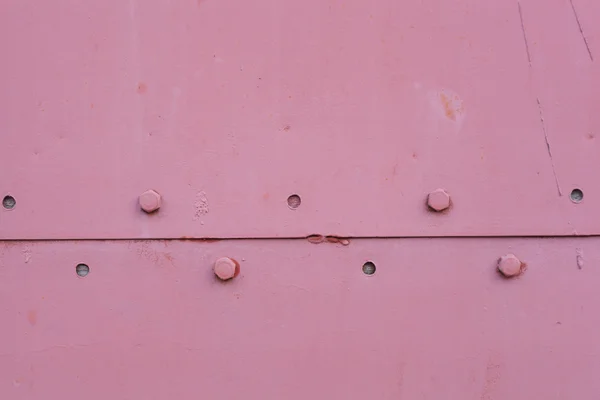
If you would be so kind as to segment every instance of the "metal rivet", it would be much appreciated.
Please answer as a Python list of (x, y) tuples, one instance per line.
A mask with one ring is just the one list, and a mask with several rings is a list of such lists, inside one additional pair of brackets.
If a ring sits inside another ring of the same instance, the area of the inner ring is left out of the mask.
[(363, 264), (362, 269), (363, 273), (367, 275), (373, 275), (376, 271), (376, 267), (374, 263), (370, 261), (368, 261)]
[(139, 204), (142, 210), (147, 213), (151, 213), (157, 210), (161, 207), (162, 200), (161, 195), (157, 192), (153, 190), (148, 190), (140, 195), (139, 200)]
[(85, 264), (78, 264), (76, 267), (76, 272), (78, 276), (83, 277), (87, 276), (89, 273), (89, 266)]
[(16, 205), (16, 201), (14, 197), (9, 195), (6, 195), (3, 199), (2, 204), (5, 209), (9, 210), (13, 209)]
[(576, 189), (578, 188), (571, 190), (570, 198), (572, 202), (576, 203), (580, 203), (583, 199), (583, 191), (580, 189)]
[(231, 258), (227, 257), (224, 257), (217, 260), (214, 265), (213, 270), (216, 276), (223, 281), (231, 279), (238, 275), (240, 271), (240, 267), (238, 262)]
[(428, 194), (427, 200), (427, 206), (432, 210), (438, 212), (444, 211), (450, 207), (450, 196), (445, 190), (441, 189), (437, 189)]
[(288, 197), (287, 202), (290, 209), (296, 209), (300, 206), (301, 202), (301, 200), (300, 196), (296, 194), (293, 194)]
[(509, 278), (517, 276), (523, 272), (525, 268), (525, 264), (520, 261), (514, 254), (508, 254), (501, 257), (498, 261), (497, 267), (499, 272), (504, 276)]

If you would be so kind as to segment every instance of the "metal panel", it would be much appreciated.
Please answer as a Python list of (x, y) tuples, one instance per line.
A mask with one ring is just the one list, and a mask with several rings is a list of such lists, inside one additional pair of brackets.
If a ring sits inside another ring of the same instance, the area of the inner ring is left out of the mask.
[[(316, 245), (302, 240), (252, 240), (212, 242), (162, 241), (5, 242), (0, 245), (0, 321), (0, 399), (197, 399), (305, 399), (309, 398), (370, 399), (597, 399), (600, 394), (600, 343), (597, 337), (600, 315), (594, 305), (600, 301), (600, 239), (448, 239), (353, 240), (348, 246), (325, 243)], [(500, 278), (495, 269), (497, 258), (510, 251), (528, 265), (526, 271), (516, 279)], [(218, 281), (211, 272), (213, 262), (224, 255), (240, 262), (241, 274), (229, 282)], [(376, 263), (375, 275), (366, 276), (360, 268), (367, 259)], [(85, 262), (91, 270), (85, 278), (76, 276), (75, 265)]]
[[(300, 237), (316, 233), (343, 236), (439, 236), (600, 234), (598, 204), (600, 189), (593, 174), (600, 164), (597, 136), (600, 118), (595, 109), (600, 91), (597, 64), (593, 60), (598, 35), (584, 36), (597, 31), (598, 7), (591, 1), (416, 1), (209, 1), (57, 1), (9, 0), (0, 4), (0, 45), (4, 55), (0, 68), (0, 192), (14, 196), (16, 208), (0, 213), (0, 238), (62, 238)], [(424, 205), (428, 192), (445, 188), (452, 197), (452, 208), (441, 215), (429, 212)], [(148, 216), (136, 205), (139, 194), (151, 188), (162, 194), (162, 208)], [(295, 193), (301, 196), (301, 207), (290, 211), (285, 199)], [(581, 204), (571, 203), (569, 193), (579, 187), (585, 195)]]

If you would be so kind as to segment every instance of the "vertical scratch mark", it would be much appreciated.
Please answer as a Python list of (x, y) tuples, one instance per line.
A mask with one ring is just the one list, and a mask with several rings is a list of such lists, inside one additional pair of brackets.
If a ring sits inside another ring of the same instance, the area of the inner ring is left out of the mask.
[(525, 29), (521, 5), (519, 1), (518, 4), (518, 8), (523, 36), (525, 44), (526, 51), (529, 64), (530, 68), (531, 66), (531, 59), (529, 47)]
[(584, 265), (584, 262), (582, 249), (576, 249), (576, 261), (578, 269), (582, 269)]
[(580, 32), (584, 42), (589, 55), (591, 61), (593, 61), (593, 57), (587, 40), (583, 31), (582, 26), (578, 17), (578, 15), (574, 5), (573, 0), (570, 0), (570, 1), (576, 21)]
[(539, 99), (540, 98), (536, 98), (540, 116), (540, 119), (547, 149), (550, 159), (553, 173), (558, 192), (559, 196), (562, 196), (562, 192), (560, 186), (556, 172), (550, 145), (545, 124), (543, 114), (541, 103)]

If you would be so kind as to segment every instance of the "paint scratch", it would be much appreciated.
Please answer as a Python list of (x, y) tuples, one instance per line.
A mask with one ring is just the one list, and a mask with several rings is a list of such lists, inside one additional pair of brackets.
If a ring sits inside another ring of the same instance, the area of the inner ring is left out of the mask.
[(518, 8), (523, 36), (524, 39), (528, 62), (529, 62), (529, 66), (531, 67), (531, 58), (530, 53), (529, 46), (524, 25), (522, 10), (520, 2), (518, 2)]
[(593, 58), (591, 50), (588, 43), (587, 38), (586, 38), (576, 10), (573, 0), (570, 0), (570, 1), (575, 18), (580, 32), (587, 50), (589, 56), (591, 61), (593, 61)]
[(559, 196), (562, 196), (562, 193), (557, 175), (555, 166), (553, 158), (546, 128), (543, 113), (542, 107), (539, 98), (536, 98), (540, 116), (540, 119), (547, 149), (548, 154), (550, 159), (553, 173), (558, 192)]
[(584, 264), (583, 251), (580, 249), (576, 249), (576, 261), (578, 269), (583, 269)]

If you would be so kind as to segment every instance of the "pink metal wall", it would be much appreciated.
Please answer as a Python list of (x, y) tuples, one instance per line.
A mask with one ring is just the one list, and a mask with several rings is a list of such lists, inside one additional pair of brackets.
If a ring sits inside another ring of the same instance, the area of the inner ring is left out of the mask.
[(0, 240), (0, 399), (240, 399), (399, 399), (599, 399), (600, 320), (594, 306), (599, 300), (600, 225), (598, 171), (600, 164), (600, 74), (600, 3), (594, 0), (305, 0), (145, 0), (4, 0), (0, 2)]
[[(596, 239), (356, 239), (347, 246), (332, 244), (315, 245), (303, 240), (239, 240), (210, 243), (190, 241), (21, 242), (5, 243), (0, 249), (0, 317), (3, 322), (0, 346), (0, 393), (2, 399), (170, 399), (308, 399), (558, 399), (597, 399), (600, 392), (600, 342), (598, 338), (600, 290), (600, 241)], [(527, 272), (509, 281), (495, 272), (496, 256), (510, 250), (528, 262)], [(227, 282), (218, 281), (210, 271), (214, 260), (227, 255), (241, 262), (241, 275)], [(372, 259), (377, 268), (375, 274), (367, 277), (360, 268), (366, 259)], [(85, 261), (91, 270), (84, 279), (75, 275), (75, 265)]]
[[(1, 88), (2, 190), (15, 196), (19, 209), (1, 215), (0, 236), (5, 239), (240, 237), (300, 237), (316, 233), (346, 236), (414, 236), (563, 235), (600, 233), (595, 201), (600, 195), (594, 173), (600, 162), (596, 136), (599, 122), (600, 83), (597, 64), (592, 59), (600, 29), (600, 7), (592, 0), (574, 0), (583, 36), (569, 0), (479, 1), (312, 0), (204, 1), (131, 0), (81, 1), (3, 0), (0, 7)], [(453, 212), (444, 217), (428, 214), (421, 203), (428, 192), (442, 186), (455, 198)], [(165, 197), (161, 213), (152, 218), (136, 212), (137, 195), (147, 189), (155, 189)], [(290, 212), (284, 199), (297, 192), (304, 203), (295, 213)], [(584, 190), (585, 200), (575, 207), (567, 196), (575, 187)]]

